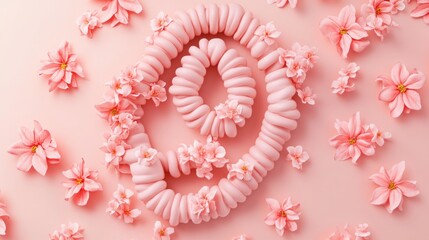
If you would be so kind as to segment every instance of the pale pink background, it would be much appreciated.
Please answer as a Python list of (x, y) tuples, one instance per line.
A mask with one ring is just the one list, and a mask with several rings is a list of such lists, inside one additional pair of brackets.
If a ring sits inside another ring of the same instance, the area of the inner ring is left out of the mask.
[[(293, 169), (283, 154), (257, 191), (226, 218), (199, 225), (188, 224), (177, 227), (174, 239), (201, 239), (210, 240), (229, 239), (244, 232), (253, 239), (281, 239), (272, 227), (265, 226), (263, 220), (268, 210), (264, 198), (271, 197), (280, 199), (291, 196), (302, 204), (302, 216), (297, 233), (286, 233), (286, 239), (325, 239), (338, 226), (348, 223), (354, 225), (364, 222), (369, 223), (375, 239), (421, 239), (427, 239), (427, 222), (429, 190), (428, 157), (429, 111), (428, 84), (422, 91), (423, 110), (396, 120), (389, 116), (387, 106), (376, 99), (379, 88), (374, 80), (378, 74), (388, 74), (392, 66), (399, 61), (429, 74), (429, 27), (419, 20), (412, 20), (407, 13), (394, 17), (401, 26), (390, 33), (382, 44), (374, 37), (373, 44), (363, 54), (351, 56), (362, 68), (357, 85), (357, 91), (346, 96), (338, 97), (330, 93), (330, 82), (337, 77), (337, 71), (346, 64), (318, 30), (318, 24), (323, 17), (336, 14), (342, 6), (352, 3), (358, 8), (363, 1), (329, 0), (300, 0), (297, 9), (281, 9), (268, 5), (265, 0), (237, 0), (264, 22), (273, 21), (282, 32), (281, 45), (286, 48), (296, 41), (317, 47), (321, 58), (315, 69), (310, 73), (307, 82), (319, 96), (316, 107), (299, 105), (302, 115), (298, 129), (293, 132), (293, 140), (287, 144), (301, 144), (310, 154), (311, 162), (305, 165), (303, 173)], [(7, 205), (12, 218), (8, 223), (8, 239), (20, 240), (29, 239), (40, 240), (48, 238), (48, 234), (67, 221), (78, 221), (86, 230), (86, 239), (150, 239), (154, 223), (158, 218), (139, 203), (134, 204), (144, 212), (134, 225), (124, 224), (105, 214), (106, 205), (118, 182), (133, 188), (130, 177), (118, 177), (103, 167), (103, 153), (98, 149), (103, 140), (102, 135), (109, 128), (96, 114), (94, 105), (100, 101), (105, 88), (104, 83), (123, 68), (139, 59), (145, 46), (144, 37), (150, 33), (149, 20), (160, 11), (171, 13), (177, 10), (185, 10), (198, 4), (202, 0), (143, 0), (144, 12), (139, 16), (131, 15), (131, 24), (114, 28), (106, 26), (95, 34), (92, 40), (80, 36), (74, 21), (84, 10), (101, 8), (103, 1), (27, 0), (3, 2), (0, 8), (0, 87), (1, 91), (0, 186), (2, 199)], [(358, 167), (350, 162), (337, 162), (333, 160), (334, 149), (329, 146), (328, 139), (336, 133), (333, 127), (335, 118), (345, 119), (360, 110), (365, 122), (372, 122), (393, 133), (393, 139), (373, 157), (360, 159)], [(33, 118), (39, 120), (56, 138), (63, 158), (60, 165), (50, 167), (46, 178), (34, 173), (25, 174), (15, 169), (16, 158), (6, 153), (7, 147), (18, 139), (18, 127), (31, 126)], [(417, 180), (421, 193), (416, 199), (406, 199), (404, 212), (389, 213), (383, 208), (370, 205), (369, 201), (374, 185), (367, 179), (383, 165), (388, 167), (402, 160), (407, 160), (406, 176)], [(70, 41), (87, 75), (87, 80), (79, 81), (79, 89), (68, 92), (48, 93), (47, 82), (38, 77), (39, 60), (46, 58), (46, 52), (57, 47), (62, 40)], [(143, 120), (155, 146), (161, 150), (174, 149), (181, 143), (189, 143), (199, 135), (186, 127), (169, 100), (158, 109), (148, 105)], [(65, 191), (60, 183), (64, 180), (61, 172), (83, 157), (90, 168), (99, 170), (104, 192), (92, 194), (88, 207), (81, 208), (63, 200)], [(249, 148), (257, 135), (266, 106), (263, 75), (255, 70), (258, 92), (253, 117), (234, 140), (222, 140), (228, 151), (230, 158), (235, 160)], [(226, 94), (215, 70), (211, 70), (201, 93), (210, 105), (223, 101)], [(183, 192), (194, 191), (208, 183), (190, 176), (179, 180), (169, 180), (173, 189)], [(163, 77), (169, 84), (180, 58)], [(240, 49), (246, 57), (250, 54), (234, 42), (228, 42), (230, 46)], [(225, 177), (225, 172), (220, 171), (218, 177)], [(250, 66), (255, 66), (255, 60), (249, 60)], [(214, 2), (232, 2), (226, 0)]]

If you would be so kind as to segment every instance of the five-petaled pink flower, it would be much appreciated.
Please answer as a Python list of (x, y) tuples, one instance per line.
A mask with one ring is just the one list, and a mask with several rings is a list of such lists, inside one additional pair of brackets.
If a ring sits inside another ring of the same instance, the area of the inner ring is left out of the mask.
[(48, 168), (48, 164), (55, 164), (59, 163), (61, 157), (57, 149), (57, 145), (55, 141), (48, 130), (43, 129), (38, 121), (34, 121), (34, 128), (35, 129), (31, 130), (25, 127), (21, 127), (20, 132), (21, 141), (17, 142), (8, 149), (8, 153), (19, 156), (19, 159), (17, 165), (17, 169), (22, 171), (27, 172), (33, 167), (37, 172), (44, 176), (46, 173)]
[(315, 105), (315, 100), (317, 97), (317, 95), (313, 93), (310, 87), (307, 87), (303, 88), (297, 89), (297, 93), (303, 104)]
[(295, 8), (297, 4), (297, 1), (299, 0), (267, 0), (267, 3), (270, 4), (275, 4), (277, 7), (281, 8), (285, 7), (287, 3), (289, 3), (291, 7), (291, 8)]
[(227, 119), (225, 118), (231, 119), (237, 124), (243, 122), (245, 118), (241, 115), (242, 111), (242, 107), (237, 100), (231, 100), (227, 99), (224, 104), (223, 102), (214, 107), (216, 114), (219, 118), (220, 119)]
[(124, 188), (121, 184), (118, 184), (118, 188), (113, 194), (114, 199), (109, 202), (106, 211), (110, 215), (118, 219), (122, 219), (125, 223), (129, 224), (134, 222), (134, 219), (141, 215), (141, 210), (137, 209), (131, 209), (131, 198), (135, 193), (129, 189)]
[(211, 189), (207, 186), (203, 186), (198, 192), (191, 200), (192, 204), (191, 209), (193, 214), (195, 214), (197, 218), (199, 218), (203, 216), (207, 216), (212, 212), (216, 211), (216, 206), (215, 201), (214, 199), (217, 193), (217, 191), (215, 188), (211, 188)]
[(135, 153), (135, 157), (136, 156), (138, 160), (138, 164), (142, 164), (145, 166), (150, 166), (154, 164), (157, 159), (156, 156), (158, 153), (158, 151), (145, 145), (141, 145)]
[(158, 82), (150, 84), (150, 90), (146, 92), (143, 93), (143, 96), (147, 99), (149, 100), (150, 99), (154, 102), (155, 106), (160, 106), (158, 105), (162, 102), (165, 102), (167, 99), (166, 89), (165, 88), (166, 84), (164, 81), (160, 80)]
[(7, 227), (4, 220), (9, 218), (9, 216), (5, 209), (5, 204), (4, 204), (0, 202), (0, 236), (2, 236), (6, 235), (6, 231)]
[(280, 38), (281, 32), (277, 30), (273, 22), (270, 22), (265, 25), (262, 25), (258, 27), (255, 31), (255, 35), (259, 37), (260, 41), (264, 41), (267, 45), (271, 45), (274, 44), (275, 40), (274, 39)]
[(103, 7), (101, 12), (100, 13), (100, 18), (102, 23), (104, 23), (112, 19), (111, 25), (114, 27), (115, 26), (119, 23), (126, 24), (128, 24), (128, 18), (129, 16), (128, 11), (134, 12), (134, 13), (138, 14), (142, 12), (143, 8), (139, 0), (109, 0)]
[(348, 5), (343, 8), (340, 12), (338, 16), (330, 16), (322, 20), (320, 26), (321, 32), (333, 43), (337, 46), (337, 50), (342, 56), (346, 59), (351, 48), (356, 52), (361, 52), (369, 45), (369, 41), (365, 39), (369, 36), (367, 33), (356, 21), (356, 11), (353, 5)]
[(61, 230), (57, 231), (57, 230), (50, 234), (50, 240), (83, 240), (84, 238), (84, 230), (80, 227), (78, 223), (75, 223), (69, 222), (68, 225), (62, 224), (61, 226)]
[(123, 186), (124, 185), (118, 184), (118, 188), (117, 189), (113, 194), (114, 199), (118, 202), (121, 203), (131, 204), (130, 203), (130, 199), (134, 194), (133, 190), (127, 189)]
[(379, 146), (383, 146), (385, 142), (385, 140), (390, 139), (392, 136), (393, 135), (389, 132), (382, 131), (374, 124), (370, 124), (368, 127), (373, 136), (371, 141)]
[(364, 224), (359, 224), (355, 229), (355, 240), (369, 240), (371, 235), (370, 231), (368, 230), (368, 226), (369, 227), (367, 223), (362, 223)]
[(228, 179), (231, 179), (236, 178), (240, 180), (249, 181), (252, 179), (252, 173), (254, 169), (254, 164), (250, 162), (239, 159), (237, 163), (233, 164), (227, 166), (229, 172), (227, 176)]
[(272, 211), (267, 215), (265, 219), (265, 223), (270, 226), (275, 226), (277, 233), (282, 237), (285, 229), (293, 232), (297, 230), (298, 228), (297, 222), (300, 218), (300, 203), (292, 203), (291, 197), (288, 197), (288, 199), (285, 199), (281, 205), (279, 201), (271, 198), (267, 198), (266, 201)]
[(169, 15), (162, 11), (158, 13), (157, 17), (151, 20), (150, 23), (151, 28), (153, 32), (158, 33), (162, 32), (173, 20)]
[(89, 10), (85, 12), (77, 19), (76, 23), (79, 27), (79, 29), (82, 35), (85, 35), (92, 39), (93, 34), (93, 31), (97, 28), (103, 27), (102, 26), (102, 24), (100, 20), (98, 15), (98, 11), (92, 10), (94, 11)]
[(337, 160), (346, 160), (351, 159), (354, 164), (359, 159), (362, 153), (367, 156), (371, 156), (375, 154), (375, 148), (372, 142), (373, 134), (365, 130), (361, 123), (360, 113), (357, 111), (349, 121), (341, 121), (337, 119), (335, 125), (338, 135), (330, 139), (330, 145), (336, 148), (336, 151), (334, 159)]
[(340, 69), (339, 74), (341, 76), (345, 76), (351, 78), (356, 78), (357, 74), (360, 69), (360, 66), (356, 64), (358, 63), (352, 62), (347, 65), (347, 66)]
[(310, 158), (307, 152), (303, 151), (303, 147), (299, 145), (295, 147), (291, 146), (287, 147), (288, 155), (287, 154), (287, 159), (288, 161), (292, 161), (292, 166), (297, 169), (301, 170), (302, 168), (303, 163), (307, 162), (309, 159)]
[(77, 77), (84, 78), (83, 68), (78, 64), (77, 59), (77, 55), (72, 53), (70, 47), (69, 43), (66, 41), (61, 44), (57, 50), (48, 53), (49, 60), (42, 61), (43, 65), (40, 70), (39, 74), (48, 80), (49, 88), (49, 92), (57, 89), (61, 89), (65, 90), (71, 87), (77, 88)]
[(372, 197), (371, 204), (376, 205), (383, 205), (390, 214), (397, 208), (402, 211), (403, 196), (408, 197), (414, 197), (418, 195), (419, 191), (416, 186), (416, 181), (406, 180), (402, 180), (405, 169), (405, 161), (403, 161), (397, 164), (396, 164), (387, 172), (384, 167), (381, 167), (380, 171), (369, 178), (371, 180), (379, 187), (374, 190)]
[(408, 112), (410, 110), (420, 110), (422, 106), (421, 105), (421, 101), (419, 93), (415, 90), (422, 88), (426, 80), (425, 76), (422, 72), (415, 70), (409, 71), (404, 64), (397, 63), (393, 68), (391, 72), (391, 77), (383, 76), (378, 76), (377, 81), (382, 81), (383, 87), (379, 95), (379, 100), (385, 102), (389, 103), (389, 108), (391, 112), (391, 116), (395, 118), (399, 117), (404, 111)]
[(170, 240), (170, 234), (171, 236), (174, 232), (174, 228), (170, 227), (167, 227), (160, 222), (161, 221), (156, 221), (154, 225), (154, 230), (153, 239), (156, 240)]
[(424, 22), (427, 24), (429, 24), (429, 0), (417, 0), (417, 2), (418, 4), (416, 8), (412, 10), (411, 15), (414, 18), (423, 18)]
[(89, 199), (90, 192), (102, 191), (101, 183), (97, 182), (98, 176), (98, 171), (94, 170), (90, 170), (85, 167), (85, 162), (83, 158), (80, 163), (75, 163), (73, 167), (69, 170), (63, 171), (63, 175), (69, 180), (63, 183), (63, 186), (68, 189), (65, 196), (65, 200), (72, 199), (74, 203), (80, 206), (86, 205)]

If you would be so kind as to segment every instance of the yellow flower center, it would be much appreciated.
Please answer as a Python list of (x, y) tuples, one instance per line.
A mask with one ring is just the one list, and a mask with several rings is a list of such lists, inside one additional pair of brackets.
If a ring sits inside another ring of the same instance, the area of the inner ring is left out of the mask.
[(83, 184), (84, 180), (81, 178), (77, 178), (75, 181), (77, 185)]
[(381, 8), (377, 8), (376, 11), (376, 15), (380, 15), (381, 13)]
[(118, 114), (118, 112), (117, 108), (113, 108), (111, 111), (111, 115), (114, 116)]
[(400, 93), (404, 93), (408, 90), (407, 89), (403, 84), (399, 84), (397, 87), (397, 89)]
[(146, 151), (146, 152), (143, 153), (143, 157), (146, 158), (148, 158), (152, 155), (150, 153)]
[(350, 139), (349, 140), (349, 144), (352, 145), (356, 144), (357, 140), (354, 138)]
[(31, 147), (31, 151), (32, 153), (36, 153), (38, 147), (39, 146), (35, 145)]
[(245, 172), (249, 171), (248, 170), (248, 167), (247, 166), (243, 166), (241, 169)]
[(159, 232), (160, 237), (161, 236), (165, 236), (165, 230), (163, 229), (162, 228)]
[(279, 213), (279, 216), (282, 217), (287, 217), (287, 215), (285, 211), (283, 210), (282, 209)]
[(388, 189), (393, 190), (395, 190), (397, 187), (395, 183), (394, 182), (390, 182), (388, 188)]
[(64, 70), (67, 68), (67, 64), (66, 63), (62, 63), (60, 66), (61, 69)]
[(343, 28), (344, 29), (341, 29), (339, 33), (342, 35), (349, 33), (348, 32), (348, 30)]

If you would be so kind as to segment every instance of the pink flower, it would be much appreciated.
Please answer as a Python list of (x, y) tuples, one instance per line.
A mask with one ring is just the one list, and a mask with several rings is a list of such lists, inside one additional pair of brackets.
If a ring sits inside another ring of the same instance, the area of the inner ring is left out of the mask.
[(20, 135), (21, 141), (18, 142), (11, 146), (8, 150), (9, 153), (20, 157), (17, 164), (17, 169), (22, 171), (27, 172), (33, 167), (38, 173), (44, 176), (46, 173), (48, 168), (48, 164), (55, 164), (59, 163), (61, 157), (57, 149), (57, 145), (55, 141), (48, 130), (43, 129), (38, 121), (34, 121), (34, 126), (33, 131), (25, 127), (21, 127), (20, 131)]
[(105, 154), (105, 161), (107, 165), (108, 168), (110, 165), (117, 166), (122, 162), (123, 157), (125, 154), (125, 146), (122, 144), (116, 144), (118, 143), (111, 141), (107, 141), (101, 149)]
[(179, 162), (181, 165), (185, 165), (189, 164), (189, 161), (191, 161), (191, 154), (190, 154), (188, 146), (184, 145), (186, 144), (181, 144), (177, 151), (178, 155)]
[(49, 80), (48, 81), (49, 87), (49, 92), (57, 89), (68, 89), (71, 87), (77, 88), (77, 77), (84, 78), (83, 68), (77, 62), (77, 55), (72, 53), (70, 49), (69, 43), (67, 41), (62, 43), (57, 50), (48, 53), (49, 60), (42, 61), (43, 65), (40, 70), (38, 74)]
[(371, 175), (369, 179), (379, 186), (379, 187), (374, 190), (372, 197), (371, 204), (376, 205), (384, 205), (388, 212), (391, 213), (396, 209), (402, 210), (403, 196), (408, 197), (415, 197), (420, 193), (416, 186), (416, 181), (402, 180), (403, 174), (405, 170), (405, 161), (403, 161), (397, 164), (396, 164), (387, 172), (383, 166), (377, 174)]
[(373, 16), (373, 17), (382, 19), (383, 24), (390, 26), (392, 23), (391, 13), (393, 9), (393, 5), (390, 1), (386, 0), (369, 0), (369, 3), (363, 5), (361, 10), (364, 16)]
[(424, 22), (427, 24), (429, 24), (429, 0), (418, 0), (417, 2), (418, 4), (416, 8), (412, 10), (411, 15), (411, 17), (416, 18), (423, 18)]
[(157, 17), (153, 19), (150, 21), (150, 25), (152, 29), (155, 33), (159, 33), (163, 31), (173, 20), (169, 15), (161, 11), (161, 12), (158, 13)]
[(2, 236), (6, 235), (6, 231), (7, 227), (4, 220), (9, 218), (9, 216), (5, 209), (5, 204), (4, 204), (0, 202), (0, 236)]
[(98, 12), (97, 11), (93, 11), (87, 10), (89, 11), (84, 12), (77, 20), (76, 22), (82, 35), (85, 35), (92, 39), (93, 33), (93, 31), (97, 28), (103, 27), (102, 26), (102, 24), (98, 16)]
[(329, 240), (352, 240), (352, 234), (349, 229), (348, 225), (345, 225), (344, 229), (342, 230), (337, 229), (337, 230), (330, 235)]
[(405, 0), (390, 0), (390, 2), (392, 5), (393, 6), (392, 9), (391, 13), (394, 14), (396, 14), (404, 10), (405, 10), (406, 6), (405, 4)]
[(64, 199), (68, 201), (71, 197), (75, 204), (82, 206), (86, 205), (89, 199), (89, 192), (102, 191), (101, 183), (97, 182), (98, 176), (98, 171), (89, 170), (88, 168), (85, 168), (85, 163), (84, 159), (79, 163), (74, 163), (73, 168), (65, 171), (63, 171), (63, 175), (69, 180), (63, 183), (63, 187), (68, 188)]
[(166, 83), (164, 81), (160, 80), (156, 83), (152, 83), (150, 86), (150, 91), (143, 93), (143, 94), (146, 99), (150, 99), (154, 102), (155, 106), (160, 106), (158, 105), (162, 102), (164, 102), (167, 100), (167, 96), (165, 88)]
[(104, 119), (108, 121), (111, 125), (112, 124), (116, 121), (113, 119), (121, 113), (130, 113), (134, 115), (135, 111), (135, 107), (134, 106), (129, 100), (122, 98), (120, 98), (118, 102), (116, 100), (112, 98), (113, 99), (107, 99), (103, 102), (95, 106), (98, 111), (99, 116)]
[(290, 197), (284, 201), (280, 206), (280, 202), (275, 199), (267, 198), (266, 201), (272, 211), (267, 215), (265, 219), (265, 223), (270, 226), (275, 226), (277, 233), (282, 237), (285, 229), (293, 232), (298, 229), (297, 222), (301, 213), (299, 208), (301, 207), (299, 203), (293, 204)]
[(359, 224), (355, 229), (355, 233), (356, 239), (354, 240), (369, 240), (371, 235), (371, 234), (368, 229), (368, 224), (366, 223), (362, 223), (364, 224)]
[(120, 184), (118, 184), (118, 188), (117, 189), (113, 194), (114, 199), (118, 202), (121, 203), (130, 204), (130, 199), (134, 194), (134, 192), (132, 190), (124, 188), (124, 186)]
[(83, 240), (84, 238), (84, 230), (80, 227), (78, 223), (75, 223), (69, 222), (68, 225), (62, 224), (61, 226), (61, 230), (59, 231), (55, 231), (51, 234), (50, 235), (50, 239), (53, 240)]
[(128, 11), (135, 12), (133, 13), (139, 14), (143, 9), (141, 4), (139, 0), (109, 0), (107, 4), (103, 6), (102, 10), (100, 13), (100, 19), (102, 23), (104, 23), (113, 18), (112, 23), (111, 22), (112, 27), (116, 26), (118, 23), (127, 24), (128, 24), (128, 18), (129, 16)]
[(262, 25), (257, 28), (255, 32), (255, 35), (258, 36), (260, 41), (264, 41), (267, 45), (271, 45), (275, 43), (274, 39), (277, 39), (281, 34), (281, 32), (277, 30), (273, 22), (270, 22), (265, 25)]
[(369, 31), (373, 30), (376, 35), (382, 40), (384, 39), (384, 35), (386, 34), (389, 26), (384, 23), (382, 18), (374, 16), (375, 15), (371, 15), (366, 18), (366, 24), (364, 27), (365, 30)]
[[(305, 72), (314, 67), (314, 65), (317, 61), (319, 58), (316, 53), (316, 49), (314, 47), (310, 47), (305, 45), (302, 46), (298, 43), (296, 42), (292, 45), (291, 50), (287, 51), (286, 58), (284, 59), (289, 59), (296, 58), (301, 59), (303, 68)], [(281, 47), (279, 50), (280, 50), (281, 53)]]
[(287, 149), (288, 153), (287, 158), (288, 161), (292, 161), (292, 166), (297, 169), (301, 170), (302, 168), (302, 164), (308, 161), (309, 160), (309, 156), (307, 152), (303, 151), (303, 150), (302, 146), (299, 145), (295, 147), (291, 146), (290, 145)]
[(422, 88), (426, 80), (425, 76), (422, 72), (415, 70), (409, 72), (405, 65), (397, 63), (393, 68), (391, 74), (391, 79), (386, 76), (378, 76), (377, 81), (383, 82), (383, 87), (379, 95), (379, 100), (385, 102), (389, 103), (389, 108), (391, 112), (391, 116), (395, 118), (399, 117), (405, 110), (420, 110), (422, 106), (421, 105), (420, 95), (416, 90)]
[(331, 85), (332, 93), (340, 95), (344, 94), (346, 92), (350, 92), (354, 90), (355, 86), (355, 84), (353, 83), (351, 83), (351, 79), (349, 77), (345, 76), (342, 76), (337, 79), (333, 81)]
[(221, 119), (225, 119), (227, 118), (231, 119), (237, 124), (244, 121), (244, 117), (241, 115), (242, 111), (242, 107), (238, 102), (237, 100), (226, 100), (225, 103), (221, 103), (214, 107), (217, 116)]
[(137, 209), (132, 209), (130, 208), (130, 204), (128, 204), (124, 202), (123, 203), (119, 202), (116, 199), (114, 200), (109, 201), (107, 210), (105, 211), (107, 212), (118, 219), (123, 219), (124, 223), (131, 224), (133, 223), (135, 219), (141, 215), (141, 210)]
[(235, 237), (231, 240), (247, 240), (248, 239), (246, 235), (244, 234), (239, 235), (241, 236)]
[(330, 145), (336, 148), (336, 151), (334, 159), (337, 160), (346, 160), (351, 159), (353, 163), (357, 163), (362, 153), (367, 156), (371, 156), (375, 154), (375, 149), (372, 143), (372, 133), (366, 132), (361, 124), (360, 113), (358, 112), (348, 121), (341, 121), (337, 119), (335, 125), (338, 135), (330, 139)]
[(227, 176), (228, 179), (231, 179), (236, 178), (240, 180), (249, 181), (252, 179), (252, 173), (254, 169), (254, 164), (250, 162), (239, 159), (237, 163), (233, 164), (227, 166), (229, 172)]
[(347, 65), (347, 66), (343, 68), (339, 71), (339, 75), (342, 76), (352, 78), (356, 78), (357, 74), (360, 69), (360, 65), (359, 67), (355, 62), (352, 62)]
[(377, 128), (378, 127), (374, 124), (371, 124), (367, 127), (369, 127), (369, 131), (371, 132), (373, 136), (372, 138), (372, 142), (377, 144), (379, 146), (383, 146), (385, 142), (386, 139), (390, 139), (392, 136), (393, 135), (389, 132), (383, 132)]
[(203, 186), (193, 198), (192, 201), (192, 213), (198, 216), (196, 217), (199, 218), (202, 216), (207, 216), (212, 212), (216, 211), (216, 206), (214, 198), (217, 192), (218, 191), (214, 188), (209, 189), (209, 187), (205, 186)]
[(288, 2), (291, 6), (291, 8), (295, 8), (297, 4), (297, 0), (267, 0), (267, 3), (270, 4), (274, 4), (278, 7), (281, 8), (285, 7)]
[(154, 164), (157, 159), (156, 156), (158, 153), (159, 152), (155, 149), (148, 147), (145, 145), (141, 145), (138, 150), (138, 151), (135, 152), (135, 154), (138, 160), (138, 163), (141, 164), (143, 163), (146, 166), (150, 166)]
[(366, 31), (356, 22), (356, 11), (353, 5), (348, 5), (341, 10), (338, 16), (330, 16), (322, 20), (320, 26), (321, 31), (330, 41), (336, 45), (339, 53), (341, 53), (342, 57), (346, 58), (351, 48), (356, 52), (360, 52), (366, 48), (369, 44), (369, 41), (365, 40), (368, 35)]
[(174, 228), (164, 226), (160, 221), (156, 221), (154, 225), (154, 232), (153, 239), (156, 240), (170, 240), (170, 234), (171, 236), (174, 232)]
[(305, 79), (306, 77), (306, 71), (304, 59), (300, 57), (294, 57), (296, 58), (291, 58), (286, 60), (286, 67), (287, 69), (286, 76), (290, 78), (296, 77)]
[(308, 87), (303, 88), (305, 89), (299, 89), (298, 88), (297, 93), (303, 104), (315, 105), (316, 94), (313, 94), (311, 89)]
[(129, 129), (133, 127), (136, 123), (134, 115), (133, 115), (130, 113), (126, 112), (122, 112), (122, 113), (116, 115), (112, 117), (113, 122), (113, 126), (118, 127), (122, 129)]

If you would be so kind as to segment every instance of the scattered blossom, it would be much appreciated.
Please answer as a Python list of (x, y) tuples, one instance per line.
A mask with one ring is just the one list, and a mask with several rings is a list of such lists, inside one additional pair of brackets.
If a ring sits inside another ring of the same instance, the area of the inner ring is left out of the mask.
[(288, 147), (287, 150), (288, 151), (287, 160), (292, 162), (292, 166), (297, 169), (301, 170), (302, 168), (303, 163), (307, 162), (309, 159), (310, 158), (307, 152), (303, 151), (303, 147), (299, 145), (295, 147), (291, 146)]
[(239, 159), (237, 163), (228, 165), (227, 166), (229, 172), (227, 176), (228, 179), (231, 179), (236, 178), (240, 180), (249, 181), (252, 179), (252, 173), (254, 169), (254, 164), (250, 162)]
[(93, 34), (93, 31), (97, 28), (103, 27), (102, 26), (102, 24), (100, 20), (98, 15), (98, 11), (92, 10), (93, 11), (89, 10), (85, 12), (77, 19), (76, 23), (79, 27), (79, 29), (82, 35), (89, 36), (87, 37), (92, 38)]
[(273, 22), (270, 22), (265, 25), (262, 25), (258, 27), (255, 31), (255, 35), (258, 36), (260, 41), (264, 41), (267, 45), (273, 45), (275, 41), (275, 39), (279, 38), (281, 34), (281, 32), (277, 30)]
[(225, 119), (227, 118), (233, 120), (236, 124), (240, 123), (244, 121), (244, 117), (241, 115), (242, 111), (242, 106), (239, 104), (237, 100), (226, 100), (225, 103), (221, 103), (214, 107), (217, 116), (221, 119)]
[(275, 226), (277, 233), (281, 236), (283, 236), (285, 230), (288, 230), (292, 232), (296, 231), (298, 228), (297, 222), (300, 218), (300, 203), (293, 203), (290, 197), (284, 200), (282, 204), (278, 200), (270, 198), (267, 198), (266, 201), (272, 211), (267, 215), (265, 219), (265, 223), (270, 226)]

